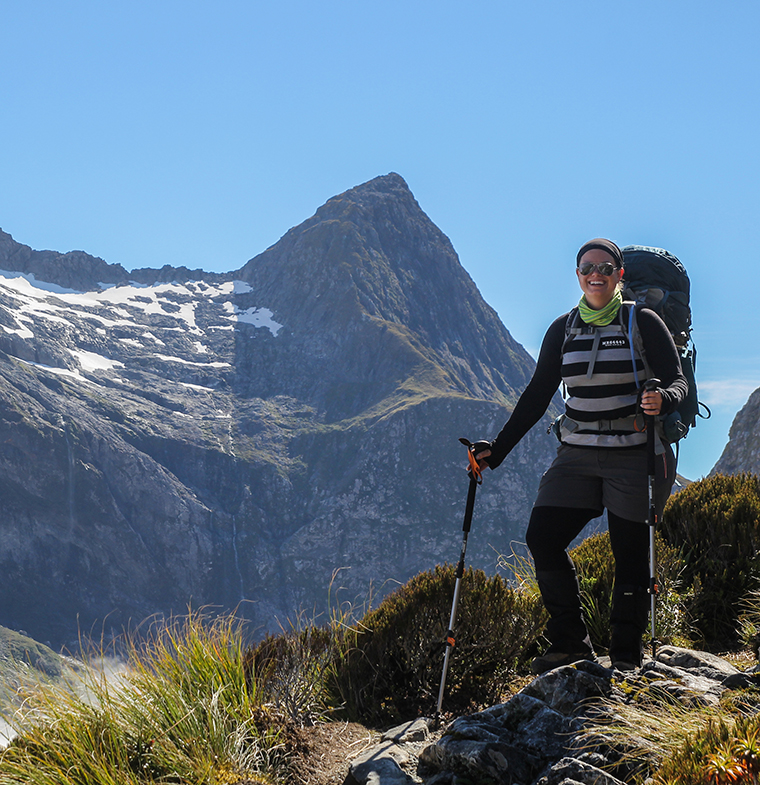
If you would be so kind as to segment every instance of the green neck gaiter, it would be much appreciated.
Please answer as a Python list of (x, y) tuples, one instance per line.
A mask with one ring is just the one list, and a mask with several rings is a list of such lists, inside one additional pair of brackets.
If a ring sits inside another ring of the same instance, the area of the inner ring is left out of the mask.
[(609, 303), (600, 310), (595, 310), (590, 307), (585, 299), (585, 295), (581, 297), (579, 304), (579, 311), (581, 319), (586, 323), (597, 326), (607, 326), (615, 319), (623, 302), (623, 299), (621, 291), (617, 289)]

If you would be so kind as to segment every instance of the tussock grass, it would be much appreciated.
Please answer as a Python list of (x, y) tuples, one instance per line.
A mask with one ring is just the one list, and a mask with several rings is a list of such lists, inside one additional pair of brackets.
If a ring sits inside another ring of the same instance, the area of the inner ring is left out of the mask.
[(107, 679), (101, 670), (88, 669), (80, 691), (42, 684), (25, 685), (22, 706), (8, 719), (19, 735), (0, 756), (0, 783), (29, 783), (36, 785), (136, 785), (146, 783), (237, 783), (244, 779), (267, 783), (286, 770), (289, 738), (285, 721), (262, 705), (254, 681), (246, 681), (243, 665), (244, 643), (239, 623), (231, 616), (210, 619), (202, 613), (191, 613), (187, 617), (154, 624), (144, 635), (128, 637), (123, 648), (127, 667), (116, 679)]
[[(607, 704), (609, 714), (597, 722), (589, 723), (585, 735), (586, 745), (590, 750), (602, 743), (617, 750), (622, 762), (639, 771), (639, 782), (647, 775), (657, 774), (657, 782), (667, 782), (671, 772), (670, 762), (678, 758), (683, 759), (686, 749), (693, 750), (694, 740), (704, 733), (706, 728), (722, 729), (722, 736), (728, 735), (737, 717), (721, 707), (686, 707), (673, 701), (648, 701), (644, 703)], [(680, 780), (685, 783), (703, 781), (698, 778)], [(584, 736), (580, 740), (580, 747), (584, 747)]]
[(584, 735), (579, 738), (579, 748), (591, 750), (597, 748), (613, 749), (614, 773), (619, 777), (621, 769), (626, 771), (625, 781), (653, 785), (699, 785), (703, 783), (756, 782), (760, 767), (760, 691), (752, 688), (725, 693), (719, 705), (685, 705), (660, 692), (652, 685), (653, 689), (644, 689), (633, 695), (628, 703), (602, 702), (594, 720), (587, 721)]

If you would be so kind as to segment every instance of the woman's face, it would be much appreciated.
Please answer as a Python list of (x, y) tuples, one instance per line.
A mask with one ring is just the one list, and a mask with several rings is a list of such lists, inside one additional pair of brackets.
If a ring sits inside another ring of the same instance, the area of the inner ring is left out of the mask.
[[(617, 262), (610, 254), (601, 249), (592, 249), (584, 253), (576, 270), (579, 283), (588, 304), (592, 309), (599, 310), (610, 302), (623, 275), (623, 268), (616, 268)], [(582, 275), (580, 270), (586, 263), (595, 264), (610, 263), (616, 267), (611, 275), (605, 276), (595, 269), (587, 275)]]

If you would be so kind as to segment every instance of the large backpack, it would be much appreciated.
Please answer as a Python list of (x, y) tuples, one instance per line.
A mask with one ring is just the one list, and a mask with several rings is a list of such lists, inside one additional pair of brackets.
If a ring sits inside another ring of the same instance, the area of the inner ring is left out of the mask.
[[(663, 319), (673, 338), (680, 356), (683, 373), (688, 383), (689, 391), (678, 411), (667, 416), (663, 422), (666, 438), (670, 441), (677, 441), (687, 435), (689, 429), (695, 426), (697, 417), (709, 418), (710, 410), (698, 400), (695, 375), (697, 354), (691, 338), (690, 281), (684, 265), (674, 255), (663, 249), (645, 246), (630, 245), (623, 248), (623, 299), (644, 305), (654, 311)], [(701, 414), (700, 407), (705, 408), (706, 414)]]

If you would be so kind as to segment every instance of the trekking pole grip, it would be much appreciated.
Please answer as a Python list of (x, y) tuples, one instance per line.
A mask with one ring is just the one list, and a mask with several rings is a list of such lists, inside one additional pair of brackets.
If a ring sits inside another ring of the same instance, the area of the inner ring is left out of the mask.
[(656, 378), (650, 378), (645, 382), (643, 386), (645, 391), (653, 391), (657, 389), (662, 383), (660, 379)]
[[(649, 476), (654, 474), (655, 457), (654, 426), (655, 415), (645, 413), (644, 416), (647, 423), (646, 433), (647, 439), (647, 469)], [(655, 391), (661, 384), (661, 380), (657, 378), (650, 378), (644, 384), (642, 388), (642, 393)]]

